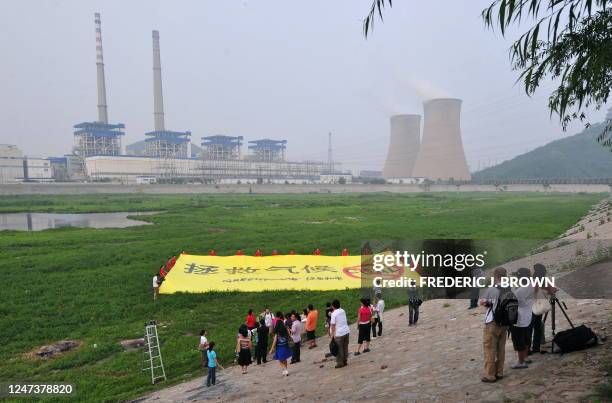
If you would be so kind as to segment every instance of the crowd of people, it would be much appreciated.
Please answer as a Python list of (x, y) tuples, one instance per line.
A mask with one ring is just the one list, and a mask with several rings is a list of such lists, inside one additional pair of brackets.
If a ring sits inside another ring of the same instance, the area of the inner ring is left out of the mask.
[[(509, 275), (504, 267), (497, 267), (493, 273), (495, 286), (489, 288), (484, 291), (479, 300), (479, 304), (487, 309), (485, 315), (483, 337), (484, 365), (484, 372), (481, 381), (491, 383), (503, 379), (504, 374), (506, 335), (510, 334), (513, 346), (517, 356), (516, 362), (511, 365), (512, 369), (527, 369), (532, 362), (531, 356), (536, 353), (546, 353), (540, 348), (544, 331), (543, 315), (551, 309), (549, 299), (557, 290), (553, 287), (528, 286), (512, 288), (502, 288), (500, 284), (502, 279)], [(519, 268), (513, 275), (519, 278), (529, 277), (542, 278), (546, 277), (546, 267), (541, 264), (534, 264), (533, 273), (527, 268)]]
[[(282, 376), (289, 376), (289, 366), (301, 363), (301, 348), (314, 349), (318, 347), (316, 331), (319, 320), (319, 312), (311, 303), (300, 314), (296, 309), (286, 313), (279, 311), (273, 314), (267, 306), (260, 314), (256, 315), (252, 309), (248, 310), (243, 323), (239, 326), (235, 346), (235, 363), (240, 366), (243, 374), (248, 373), (248, 368), (253, 362), (253, 352), (256, 365), (266, 364), (269, 357), (278, 362)], [(336, 356), (336, 368), (344, 367), (348, 364), (350, 330), (346, 313), (341, 306), (340, 300), (336, 299), (326, 304), (324, 324), (329, 342), (329, 351), (326, 356)], [(369, 299), (363, 298), (358, 312), (359, 326), (356, 355), (369, 352), (371, 338), (382, 336), (385, 304), (382, 295), (377, 293), (373, 304)], [(216, 368), (220, 367), (214, 347), (215, 343), (208, 340), (208, 331), (201, 330), (198, 348), (201, 352), (201, 365), (207, 369), (206, 385), (210, 386), (216, 384)], [(365, 349), (361, 349), (365, 342)]]
[[(479, 306), (485, 307), (483, 338), (484, 372), (481, 381), (491, 383), (504, 378), (505, 346), (509, 334), (516, 354), (516, 361), (511, 365), (511, 369), (527, 369), (532, 362), (531, 356), (536, 353), (546, 353), (541, 348), (544, 331), (545, 314), (551, 309), (549, 300), (557, 290), (553, 287), (526, 286), (511, 288), (501, 288), (500, 283), (508, 274), (505, 268), (499, 267), (493, 270), (494, 286), (481, 290), (471, 290), (469, 310)], [(270, 357), (278, 362), (284, 376), (289, 376), (289, 365), (300, 363), (302, 346), (312, 349), (317, 347), (316, 331), (320, 314), (310, 303), (300, 314), (296, 309), (286, 313), (279, 311), (273, 314), (267, 306), (258, 316), (252, 309), (248, 310), (244, 323), (240, 325), (236, 339), (236, 361), (245, 375), (253, 361), (252, 352), (257, 365), (265, 364)], [(382, 336), (385, 305), (380, 290), (376, 290), (374, 302), (367, 298), (362, 298), (357, 314), (357, 332), (355, 356), (370, 352), (370, 344), (373, 338)], [(350, 330), (346, 313), (338, 300), (326, 303), (324, 324), (329, 340), (329, 352), (326, 356), (336, 356), (336, 368), (342, 368), (348, 364)], [(214, 351), (215, 343), (207, 341), (207, 331), (201, 330), (200, 335), (201, 364), (208, 370), (206, 383), (208, 387), (216, 383), (216, 368), (221, 366)], [(408, 288), (408, 326), (415, 326), (419, 318), (419, 308), (422, 302), (417, 288)], [(511, 274), (519, 278), (527, 277), (542, 278), (546, 277), (546, 267), (541, 264), (535, 264), (532, 271), (524, 267)], [(159, 285), (178, 259), (174, 255), (160, 269), (153, 282), (155, 299), (158, 294)], [(475, 272), (473, 276), (484, 276), (484, 272)]]

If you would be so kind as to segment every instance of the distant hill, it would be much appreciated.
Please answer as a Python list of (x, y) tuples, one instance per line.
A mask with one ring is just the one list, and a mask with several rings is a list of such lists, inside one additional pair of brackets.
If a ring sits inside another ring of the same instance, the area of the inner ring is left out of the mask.
[(604, 124), (595, 124), (578, 134), (552, 142), (497, 165), (477, 172), (472, 175), (474, 181), (495, 180), (538, 179), (558, 179), (565, 178), (578, 179), (601, 178), (612, 178), (612, 152), (603, 148), (595, 139), (603, 131)]
[[(127, 145), (126, 146), (126, 155), (136, 155), (140, 156), (144, 155), (145, 151), (145, 142), (146, 141), (143, 140)], [(202, 148), (192, 143), (191, 146), (191, 151), (192, 157), (199, 157), (202, 152)]]

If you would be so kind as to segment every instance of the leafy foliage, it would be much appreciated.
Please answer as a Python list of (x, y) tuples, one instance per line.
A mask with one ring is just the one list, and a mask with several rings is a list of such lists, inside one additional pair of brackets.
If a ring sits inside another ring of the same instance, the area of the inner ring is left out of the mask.
[[(550, 79), (559, 83), (549, 98), (549, 110), (558, 115), (564, 128), (575, 119), (584, 120), (586, 117), (584, 109), (593, 106), (597, 109), (601, 108), (608, 100), (612, 86), (612, 14), (609, 8), (612, 0), (497, 0), (481, 13), (487, 27), (499, 26), (503, 36), (511, 24), (519, 24), (525, 19), (535, 20), (534, 24), (513, 43), (510, 49), (510, 54), (514, 69), (521, 72), (519, 79), (523, 81), (526, 93), (531, 96), (545, 79)], [(608, 119), (597, 138), (607, 148), (612, 149), (612, 120)]]
[(369, 12), (363, 23), (363, 27), (364, 35), (367, 37), (370, 31), (373, 30), (375, 21), (377, 14), (381, 21), (383, 20), (383, 11), (387, 3), (389, 7), (392, 7), (392, 0), (373, 0), (373, 2)]

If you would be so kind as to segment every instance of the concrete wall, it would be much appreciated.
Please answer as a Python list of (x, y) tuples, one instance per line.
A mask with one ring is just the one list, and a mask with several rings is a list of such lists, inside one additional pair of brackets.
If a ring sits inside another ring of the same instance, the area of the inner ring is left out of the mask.
[[(172, 185), (137, 185), (65, 183), (54, 183), (44, 184), (24, 183), (22, 184), (0, 184), (0, 195), (65, 194), (137, 193), (148, 194), (214, 194), (237, 193), (276, 194), (338, 193), (366, 193), (375, 192), (414, 193), (425, 192), (424, 188), (417, 185), (367, 185), (357, 184), (335, 185), (283, 185), (279, 184), (245, 185)], [(508, 185), (506, 191), (510, 192), (575, 193), (608, 193), (611, 188), (607, 185), (551, 185), (549, 189), (544, 189), (543, 185)], [(430, 192), (492, 192), (501, 191), (492, 185), (464, 185), (460, 187), (449, 185), (433, 185), (429, 188)]]

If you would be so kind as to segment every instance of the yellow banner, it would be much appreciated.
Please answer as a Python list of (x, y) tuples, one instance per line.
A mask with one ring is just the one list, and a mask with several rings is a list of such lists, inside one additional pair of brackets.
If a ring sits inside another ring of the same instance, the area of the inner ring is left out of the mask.
[[(166, 277), (160, 288), (160, 293), (167, 294), (178, 292), (198, 293), (210, 291), (242, 291), (289, 290), (336, 290), (362, 288), (361, 256), (282, 255), (261, 257), (247, 256), (203, 256), (182, 254)], [(403, 275), (411, 276), (410, 270), (396, 269), (381, 274), (386, 278), (396, 278)]]

